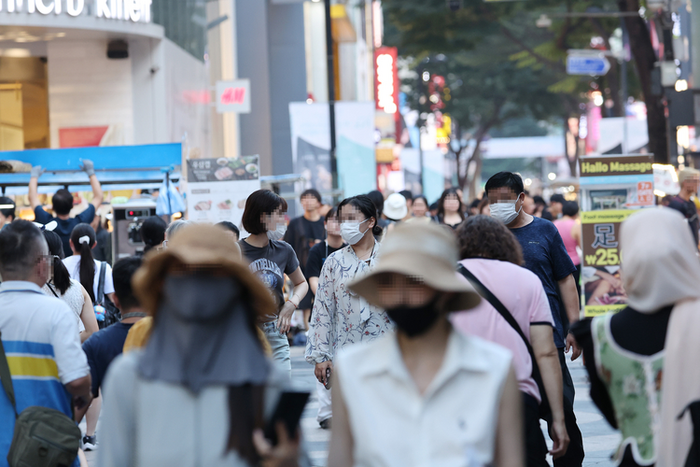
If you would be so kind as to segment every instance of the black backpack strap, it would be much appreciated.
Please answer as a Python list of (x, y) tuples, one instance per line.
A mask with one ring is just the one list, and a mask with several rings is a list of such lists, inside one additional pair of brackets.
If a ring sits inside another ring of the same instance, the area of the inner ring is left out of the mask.
[(100, 271), (99, 275), (97, 295), (96, 300), (98, 305), (104, 305), (104, 292), (106, 272), (106, 262), (100, 262)]
[(59, 296), (51, 285), (52, 284), (47, 283), (46, 285), (56, 298), (60, 298)]
[(15, 398), (10, 370), (9, 366), (2, 342), (0, 332), (0, 379), (5, 392), (12, 405), (15, 412), (15, 416), (17, 417), (17, 412)]
[(489, 302), (518, 334), (521, 338), (525, 345), (531, 358), (532, 364), (532, 377), (535, 381), (539, 389), (543, 410), (541, 410), (542, 417), (546, 419), (550, 416), (549, 402), (545, 391), (543, 382), (534, 351), (529, 340), (525, 335), (521, 327), (509, 311), (495, 295), (478, 280), (478, 278), (461, 264), (458, 264), (458, 272), (464, 276), (481, 296)]

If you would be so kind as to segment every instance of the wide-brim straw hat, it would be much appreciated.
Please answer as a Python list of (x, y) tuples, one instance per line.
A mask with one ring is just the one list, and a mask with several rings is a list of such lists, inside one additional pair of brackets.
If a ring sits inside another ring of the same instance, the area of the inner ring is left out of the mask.
[(471, 309), (480, 304), (481, 298), (471, 285), (459, 276), (456, 270), (458, 259), (458, 251), (455, 236), (443, 227), (433, 223), (428, 224), (418, 223), (400, 223), (388, 234), (382, 243), (376, 267), (368, 274), (349, 284), (349, 289), (367, 300), (370, 304), (381, 307), (380, 292), (378, 288), (378, 278), (385, 273), (396, 273), (409, 276), (440, 292), (455, 294), (446, 304), (445, 311), (450, 312)]
[(276, 306), (267, 288), (249, 269), (247, 264), (242, 260), (240, 248), (220, 227), (204, 224), (194, 224), (183, 227), (168, 243), (168, 248), (147, 255), (143, 265), (134, 275), (132, 279), (133, 290), (141, 305), (149, 314), (155, 316), (163, 298), (163, 283), (169, 271), (188, 267), (197, 268), (214, 268), (230, 276), (241, 284), (242, 288), (247, 294), (246, 298), (255, 309), (258, 317), (276, 314)]
[(400, 220), (406, 217), (408, 211), (406, 198), (402, 195), (398, 193), (393, 193), (385, 200), (383, 208), (383, 214), (388, 218), (394, 220)]

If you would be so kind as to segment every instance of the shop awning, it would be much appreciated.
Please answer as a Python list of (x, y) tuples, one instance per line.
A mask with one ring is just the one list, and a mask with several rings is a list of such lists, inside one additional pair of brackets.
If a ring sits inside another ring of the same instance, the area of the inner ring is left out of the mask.
[[(86, 159), (93, 160), (97, 177), (103, 185), (130, 185), (156, 183), (163, 181), (164, 173), (168, 172), (172, 181), (179, 180), (182, 152), (180, 143), (164, 144), (53, 149), (42, 149), (18, 151), (0, 151), (0, 160), (16, 160), (36, 166), (41, 165), (46, 171), (39, 179), (40, 186), (68, 186), (77, 188), (90, 186), (88, 178), (80, 168), (81, 160)], [(27, 186), (30, 178), (30, 173), (0, 173), (0, 188)]]

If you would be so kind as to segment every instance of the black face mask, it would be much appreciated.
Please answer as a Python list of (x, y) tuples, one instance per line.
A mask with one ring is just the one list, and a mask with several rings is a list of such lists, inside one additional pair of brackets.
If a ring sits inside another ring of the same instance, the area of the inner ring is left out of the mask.
[(438, 294), (434, 299), (422, 306), (418, 307), (410, 307), (405, 305), (401, 305), (385, 310), (387, 314), (396, 325), (398, 329), (404, 333), (409, 337), (414, 337), (419, 336), (427, 332), (435, 323), (441, 314), (434, 308), (439, 296)]

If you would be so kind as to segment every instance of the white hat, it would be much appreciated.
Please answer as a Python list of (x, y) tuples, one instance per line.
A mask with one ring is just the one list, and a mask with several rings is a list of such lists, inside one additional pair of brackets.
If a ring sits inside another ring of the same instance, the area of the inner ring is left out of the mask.
[(408, 211), (406, 198), (402, 195), (398, 193), (393, 193), (386, 199), (384, 203), (383, 214), (389, 219), (397, 221), (402, 219), (406, 216)]

